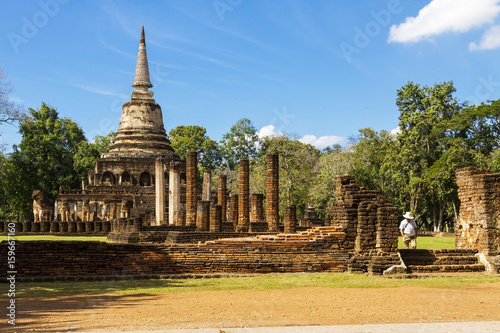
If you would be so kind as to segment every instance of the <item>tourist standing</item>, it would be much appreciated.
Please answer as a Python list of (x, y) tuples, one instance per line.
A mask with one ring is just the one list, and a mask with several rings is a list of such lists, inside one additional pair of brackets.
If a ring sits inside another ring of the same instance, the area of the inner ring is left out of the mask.
[(416, 249), (417, 245), (417, 226), (413, 216), (412, 217), (411, 212), (407, 212), (403, 215), (404, 219), (401, 222), (399, 227), (403, 240), (404, 248), (408, 250), (410, 242), (412, 249)]

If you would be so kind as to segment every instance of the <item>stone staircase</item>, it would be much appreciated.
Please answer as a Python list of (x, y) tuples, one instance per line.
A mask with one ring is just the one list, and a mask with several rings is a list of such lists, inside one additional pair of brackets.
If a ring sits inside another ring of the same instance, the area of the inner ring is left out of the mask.
[(432, 274), (435, 275), (443, 275), (451, 273), (464, 273), (473, 274), (484, 273), (485, 269), (484, 265), (480, 263), (476, 255), (477, 251), (473, 250), (455, 249), (441, 249), (437, 250), (425, 249), (417, 249), (413, 250), (409, 249), (401, 249), (399, 251), (402, 259), (407, 268), (407, 274), (426, 275)]

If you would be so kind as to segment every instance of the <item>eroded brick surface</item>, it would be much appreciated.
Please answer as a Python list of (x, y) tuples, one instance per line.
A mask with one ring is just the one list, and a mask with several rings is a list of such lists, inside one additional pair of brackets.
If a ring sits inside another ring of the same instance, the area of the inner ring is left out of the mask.
[(476, 249), (490, 255), (496, 255), (500, 254), (500, 174), (489, 171), (472, 168), (467, 168), (456, 171), (458, 190), (458, 195), (461, 203), (459, 216), (455, 226), (456, 240), (456, 247), (460, 249)]

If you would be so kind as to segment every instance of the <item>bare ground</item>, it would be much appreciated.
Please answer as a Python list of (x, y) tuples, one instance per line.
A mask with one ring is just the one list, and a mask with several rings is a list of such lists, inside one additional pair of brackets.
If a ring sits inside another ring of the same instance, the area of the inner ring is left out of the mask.
[[(17, 314), (15, 331), (21, 332), (32, 331), (55, 332), (79, 330), (102, 331), (154, 330), (178, 328), (213, 328), (236, 327), (369, 324), (480, 321), (500, 321), (500, 283), (489, 283), (458, 288), (446, 288), (407, 287), (371, 289), (303, 288), (280, 290), (256, 291), (237, 290), (227, 291), (184, 292), (154, 295), (148, 294), (120, 295), (100, 294), (38, 299), (22, 298), (17, 300)], [(4, 318), (2, 327), (8, 326)], [(12, 327), (7, 327), (7, 331), (14, 331)]]

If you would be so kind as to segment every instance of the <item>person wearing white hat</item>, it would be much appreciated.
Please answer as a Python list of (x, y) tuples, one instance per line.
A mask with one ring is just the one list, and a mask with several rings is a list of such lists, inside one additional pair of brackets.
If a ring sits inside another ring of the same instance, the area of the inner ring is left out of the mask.
[(411, 212), (407, 212), (403, 215), (404, 219), (401, 222), (399, 227), (402, 237), (403, 235), (403, 239), (404, 249), (408, 249), (411, 241), (411, 248), (416, 250), (417, 244), (417, 226), (413, 216), (412, 216)]

